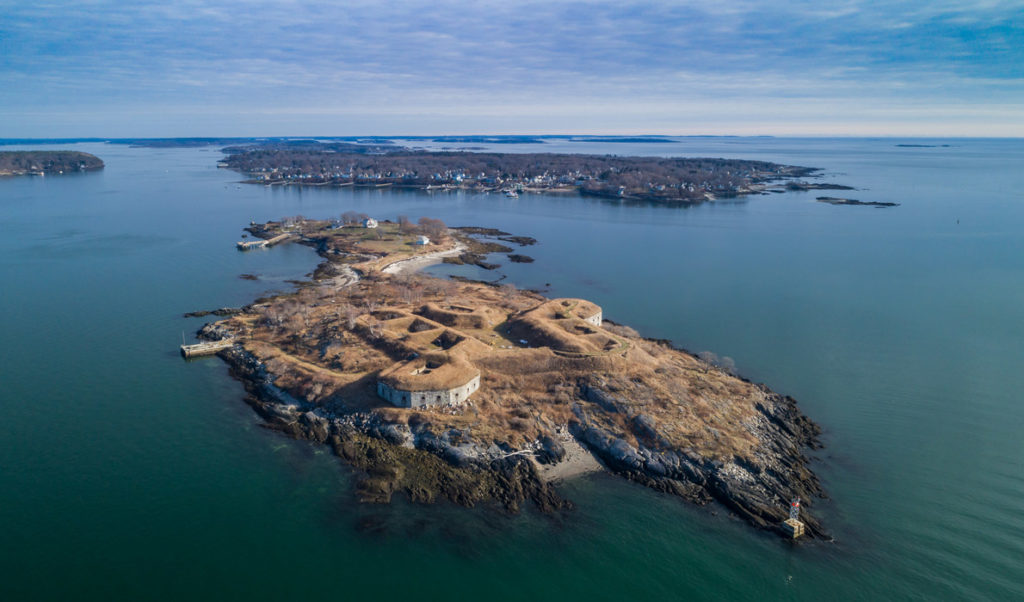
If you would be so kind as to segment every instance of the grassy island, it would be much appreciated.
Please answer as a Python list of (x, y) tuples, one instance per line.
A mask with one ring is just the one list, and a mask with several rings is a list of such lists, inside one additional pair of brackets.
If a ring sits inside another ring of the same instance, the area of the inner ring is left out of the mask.
[[(699, 504), (717, 503), (758, 528), (776, 529), (787, 516), (789, 499), (800, 495), (806, 508), (825, 495), (802, 450), (817, 446), (818, 427), (800, 413), (792, 399), (733, 375), (728, 368), (604, 319), (600, 306), (584, 299), (551, 299), (512, 286), (431, 278), (414, 273), (418, 265), (466, 252), (480, 243), (470, 232), (495, 232), (480, 228), (448, 229), (437, 220), (378, 222), (370, 220), (315, 221), (297, 218), (249, 226), (250, 233), (265, 240), (287, 233), (316, 248), (323, 260), (311, 281), (294, 292), (261, 299), (228, 318), (202, 327), (201, 339), (234, 341), (235, 345), (220, 353), (247, 388), (248, 402), (272, 429), (325, 444), (359, 473), (358, 495), (367, 502), (388, 502), (396, 493), (424, 503), (444, 498), (467, 506), (490, 502), (514, 511), (527, 499), (546, 512), (571, 507), (555, 487), (560, 479), (589, 470), (605, 470)], [(814, 516), (804, 515), (809, 536), (825, 535)]]
[(103, 161), (96, 156), (83, 152), (59, 150), (61, 151), (0, 151), (0, 176), (25, 175), (45, 175), (97, 170), (104, 167)]

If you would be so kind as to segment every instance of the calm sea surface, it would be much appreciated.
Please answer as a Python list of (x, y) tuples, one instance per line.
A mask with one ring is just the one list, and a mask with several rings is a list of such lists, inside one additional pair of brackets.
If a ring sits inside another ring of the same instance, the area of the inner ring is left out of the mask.
[[(1024, 140), (962, 140), (693, 138), (670, 144), (604, 144), (569, 142), (494, 147), (508, 152), (533, 150), (752, 158), (825, 168), (829, 180), (858, 187), (845, 197), (902, 203), (896, 208), (833, 206), (813, 202), (821, 192), (794, 192), (684, 208), (630, 206), (573, 196), (504, 196), (334, 189), (286, 189), (236, 184), (238, 174), (214, 168), (220, 152), (210, 149), (140, 149), (98, 144), (74, 145), (106, 160), (101, 173), (0, 180), (0, 600), (364, 599), (469, 600), (733, 600), (1024, 599)], [(391, 219), (400, 214), (439, 217), (451, 225), (486, 225), (540, 240), (524, 251), (537, 261), (482, 274), (560, 295), (586, 297), (603, 306), (607, 317), (687, 348), (732, 356), (743, 374), (799, 399), (803, 411), (824, 427), (826, 447), (813, 464), (833, 499), (816, 507), (837, 542), (793, 546), (728, 517), (602, 474), (565, 484), (578, 510), (560, 518), (398, 502), (383, 507), (355, 504), (349, 472), (323, 449), (262, 430), (220, 360), (182, 361), (176, 346), (204, 321), (180, 317), (185, 311), (239, 305), (311, 271), (318, 258), (297, 244), (242, 254), (232, 248), (244, 225), (286, 215), (335, 216), (349, 209)], [(907, 142), (951, 145), (937, 148), (896, 147)]]

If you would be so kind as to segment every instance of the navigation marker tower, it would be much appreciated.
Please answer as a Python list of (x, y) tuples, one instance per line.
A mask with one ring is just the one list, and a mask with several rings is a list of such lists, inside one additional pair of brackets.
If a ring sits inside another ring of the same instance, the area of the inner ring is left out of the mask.
[(805, 526), (803, 522), (799, 520), (800, 504), (800, 497), (795, 497), (790, 501), (789, 519), (783, 522), (782, 527), (784, 532), (790, 537), (795, 539), (803, 535), (805, 530)]

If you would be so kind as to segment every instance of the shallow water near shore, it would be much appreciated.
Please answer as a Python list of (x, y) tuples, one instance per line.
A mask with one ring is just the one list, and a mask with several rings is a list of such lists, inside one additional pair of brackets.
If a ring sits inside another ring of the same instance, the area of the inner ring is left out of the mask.
[[(1024, 597), (1024, 412), (1021, 361), (1024, 338), (1024, 142), (1017, 140), (941, 140), (948, 148), (903, 148), (896, 139), (693, 138), (670, 144), (603, 144), (562, 141), (497, 150), (738, 157), (825, 168), (825, 180), (855, 186), (850, 198), (902, 203), (885, 209), (816, 203), (817, 191), (756, 196), (689, 207), (630, 206), (574, 196), (494, 195), (238, 185), (239, 174), (214, 168), (220, 152), (210, 149), (140, 149), (94, 143), (71, 146), (105, 159), (102, 173), (0, 179), (0, 333), (4, 342), (0, 432), (0, 598), (13, 600), (238, 598), (327, 600), (342, 597), (508, 599), (1011, 599)], [(813, 465), (833, 499), (815, 506), (837, 542), (795, 546), (728, 517), (722, 509), (696, 507), (600, 473), (564, 485), (577, 510), (555, 517), (407, 503), (367, 507), (354, 502), (347, 470), (324, 449), (263, 430), (219, 359), (183, 362), (176, 345), (207, 320), (181, 318), (184, 311), (241, 305), (313, 270), (318, 257), (298, 244), (239, 254), (233, 247), (246, 224), (287, 215), (332, 216), (351, 209), (383, 218), (435, 216), (450, 224), (495, 227), (540, 241), (518, 250), (537, 262), (517, 265), (496, 254), (499, 271), (439, 264), (427, 272), (494, 279), (599, 303), (608, 318), (694, 351), (708, 350), (734, 358), (741, 374), (797, 398), (803, 411), (825, 428), (824, 448)]]

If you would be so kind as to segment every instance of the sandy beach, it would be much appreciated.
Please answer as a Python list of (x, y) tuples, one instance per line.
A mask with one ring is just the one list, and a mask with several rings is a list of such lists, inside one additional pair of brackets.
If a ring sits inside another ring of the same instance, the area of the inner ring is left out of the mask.
[(439, 263), (446, 257), (456, 256), (464, 252), (467, 248), (464, 243), (458, 242), (454, 248), (428, 253), (397, 261), (386, 266), (380, 272), (393, 275), (404, 273), (417, 271), (431, 265)]
[(573, 437), (567, 432), (559, 432), (558, 439), (565, 449), (566, 453), (564, 459), (556, 464), (545, 464), (535, 463), (539, 477), (543, 480), (548, 482), (562, 480), (603, 470), (603, 465), (585, 448)]

